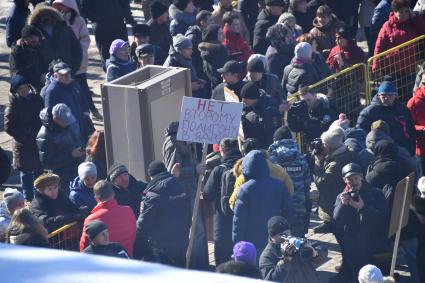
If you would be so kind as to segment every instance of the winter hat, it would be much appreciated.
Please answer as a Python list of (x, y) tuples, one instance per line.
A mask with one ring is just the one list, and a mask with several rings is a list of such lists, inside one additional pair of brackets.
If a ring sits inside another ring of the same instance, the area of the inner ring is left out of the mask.
[(254, 58), (248, 62), (247, 66), (247, 70), (250, 72), (254, 72), (263, 73), (265, 72), (265, 68), (264, 64), (261, 59), (257, 57), (258, 58)]
[(267, 59), (264, 55), (260, 54), (253, 54), (248, 58), (247, 63), (248, 64), (253, 60), (260, 59), (263, 63), (265, 71), (266, 73), (268, 70), (268, 66)]
[(397, 88), (395, 83), (391, 81), (384, 80), (380, 85), (378, 89), (378, 94), (392, 94), (396, 95), (397, 93)]
[(146, 24), (136, 24), (132, 29), (133, 35), (136, 36), (150, 36), (150, 26)]
[(265, 5), (270, 7), (271, 6), (279, 6), (284, 7), (285, 5), (283, 0), (265, 0)]
[(167, 170), (164, 163), (160, 161), (153, 161), (149, 164), (148, 169), (148, 174), (150, 177), (154, 177), (156, 175), (160, 173), (167, 172)]
[(296, 7), (301, 3), (307, 0), (290, 0), (290, 7), (292, 10), (296, 10)]
[(34, 187), (38, 190), (40, 191), (44, 189), (45, 187), (53, 185), (58, 185), (60, 181), (60, 177), (58, 175), (51, 173), (45, 173), (41, 175), (34, 181)]
[(7, 208), (9, 211), (13, 208), (20, 202), (24, 202), (25, 200), (23, 195), (19, 190), (11, 188), (6, 188), (3, 194), (4, 202), (5, 203)]
[(383, 277), (382, 273), (380, 269), (373, 265), (368, 264), (360, 269), (358, 277), (359, 282), (362, 283), (382, 283), (383, 281)]
[(180, 10), (183, 11), (189, 3), (192, 0), (173, 0), (173, 4)]
[(255, 246), (253, 243), (244, 241), (240, 241), (235, 244), (233, 248), (233, 259), (237, 262), (244, 262), (254, 264), (256, 263), (257, 254)]
[(156, 1), (152, 3), (150, 7), (150, 10), (152, 18), (155, 19), (161, 16), (168, 11), (168, 7), (165, 5), (160, 1)]
[(108, 228), (107, 225), (103, 222), (99, 220), (92, 220), (85, 226), (85, 230), (87, 235), (90, 242), (94, 240), (96, 237), (98, 235), (105, 230), (109, 229)]
[(274, 137), (273, 135), (274, 141), (279, 141), (283, 139), (292, 139), (292, 136), (290, 131), (288, 127), (284, 126), (283, 126), (279, 128), (274, 132)]
[(417, 186), (419, 191), (421, 195), (421, 198), (425, 199), (425, 177), (421, 177), (418, 181), (418, 185)]
[(83, 180), (88, 177), (97, 176), (97, 170), (96, 165), (92, 162), (82, 162), (78, 167), (78, 175), (81, 180)]
[(289, 223), (288, 222), (284, 217), (280, 216), (274, 216), (269, 219), (267, 224), (268, 232), (269, 236), (274, 236), (287, 230), (290, 229)]
[(71, 112), (71, 111), (67, 105), (63, 103), (57, 103), (52, 109), (52, 113), (53, 117), (57, 117), (65, 126), (71, 125), (72, 123), (76, 122), (76, 120), (74, 116)]
[(10, 84), (10, 92), (12, 93), (16, 93), (19, 87), (23, 85), (27, 85), (28, 84), (28, 80), (23, 76), (18, 74), (11, 79)]
[(305, 42), (300, 42), (302, 43), (298, 43), (295, 47), (294, 54), (295, 52), (295, 57), (299, 59), (311, 59), (313, 53), (313, 49), (311, 45), (309, 43)]
[(218, 39), (218, 32), (221, 27), (220, 25), (216, 24), (209, 24), (202, 32), (202, 41), (205, 42), (216, 42)]
[(247, 99), (259, 99), (260, 95), (260, 90), (256, 83), (251, 81), (249, 81), (243, 86), (240, 93), (241, 93), (241, 97)]
[(113, 164), (108, 171), (108, 181), (112, 182), (116, 179), (115, 178), (124, 173), (128, 173), (128, 169), (125, 165), (121, 164)]
[(244, 142), (243, 146), (243, 150), (245, 155), (247, 155), (250, 151), (255, 150), (257, 150), (261, 148), (258, 140), (254, 138), (249, 138)]
[(278, 21), (279, 24), (285, 24), (285, 22), (290, 21), (295, 21), (296, 23), (296, 19), (295, 17), (292, 13), (287, 12), (283, 13), (279, 18)]
[(115, 39), (111, 44), (109, 51), (110, 55), (114, 55), (122, 48), (129, 43), (121, 39)]
[(331, 129), (330, 129), (322, 134), (321, 137), (322, 142), (332, 149), (336, 149), (344, 145), (344, 141), (345, 135), (344, 130), (340, 127), (335, 127)]
[(34, 36), (39, 36), (37, 37), (42, 38), (42, 35), (39, 29), (32, 25), (27, 25), (23, 27), (21, 31), (21, 38), (26, 38), (36, 35)]
[(181, 49), (188, 48), (192, 48), (192, 41), (187, 37), (181, 34), (177, 34), (177, 35), (173, 37), (173, 47), (178, 51)]
[(137, 47), (135, 51), (138, 57), (142, 57), (150, 55), (154, 55), (155, 53), (154, 46), (150, 44), (142, 44)]

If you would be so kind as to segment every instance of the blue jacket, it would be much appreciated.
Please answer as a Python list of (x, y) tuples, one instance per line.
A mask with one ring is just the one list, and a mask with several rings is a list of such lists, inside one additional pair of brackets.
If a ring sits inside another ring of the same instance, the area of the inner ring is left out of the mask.
[(124, 61), (119, 59), (113, 55), (111, 55), (109, 59), (106, 62), (106, 67), (107, 71), (106, 72), (107, 82), (110, 82), (121, 77), (130, 73), (137, 69), (137, 67), (135, 63), (129, 59), (128, 61)]
[(375, 8), (374, 11), (371, 21), (371, 30), (373, 35), (377, 36), (380, 30), (383, 25), (389, 18), (390, 13), (392, 10), (391, 4), (391, 0), (381, 0)]
[(28, 15), (30, 14), (30, 10), (26, 7), (20, 5), (19, 7), (14, 4), (13, 4), (6, 21), (6, 42), (8, 47), (11, 47), (13, 43), (15, 43), (21, 36), (21, 31), (22, 29), (25, 25)]
[(79, 207), (83, 206), (88, 207), (90, 211), (95, 207), (97, 203), (94, 196), (93, 189), (87, 187), (84, 183), (80, 178), (81, 177), (76, 177), (70, 184), (70, 191), (69, 198), (72, 203)]
[(171, 21), (170, 24), (170, 32), (172, 36), (177, 36), (175, 35), (180, 34), (184, 35), (190, 26), (192, 26), (196, 24), (195, 19), (195, 14), (191, 14), (180, 10), (173, 4), (171, 4), (169, 8), (169, 13)]
[(396, 100), (392, 106), (383, 106), (380, 101), (378, 95), (375, 95), (370, 105), (363, 109), (360, 113), (357, 120), (357, 127), (361, 128), (365, 131), (369, 133), (371, 125), (374, 121), (381, 120), (385, 121), (390, 127), (390, 135), (396, 144), (407, 149), (412, 157), (415, 153), (416, 137), (415, 125), (409, 110), (405, 105), (397, 101)]
[(267, 163), (263, 153), (259, 150), (255, 150), (246, 155), (242, 163), (242, 173), (247, 181), (240, 187), (235, 205), (233, 221), (232, 239), (234, 243), (241, 241), (248, 241), (253, 243), (257, 249), (259, 255), (268, 243), (267, 221), (273, 216), (283, 216), (291, 222), (294, 211), (292, 200), (287, 189), (281, 181), (269, 176), (269, 171)]

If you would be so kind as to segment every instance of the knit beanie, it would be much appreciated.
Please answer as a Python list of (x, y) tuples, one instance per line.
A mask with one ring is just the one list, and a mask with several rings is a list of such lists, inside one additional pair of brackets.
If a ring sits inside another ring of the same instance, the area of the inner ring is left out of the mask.
[(375, 266), (370, 264), (368, 264), (360, 269), (358, 277), (358, 279), (360, 283), (382, 283), (383, 281), (383, 276), (381, 270)]
[(121, 164), (113, 164), (108, 171), (108, 181), (112, 182), (116, 179), (115, 178), (124, 173), (128, 173), (128, 169), (125, 165)]
[(11, 188), (6, 188), (3, 194), (4, 202), (5, 203), (7, 208), (9, 211), (15, 207), (19, 202), (24, 202), (25, 200), (23, 195), (19, 190)]
[(395, 83), (391, 81), (388, 81), (384, 80), (380, 85), (378, 89), (378, 94), (397, 94), (397, 88)]
[(418, 181), (418, 185), (417, 186), (419, 191), (421, 195), (419, 196), (424, 199), (425, 199), (425, 177), (421, 177)]
[(94, 240), (96, 237), (98, 235), (105, 230), (109, 229), (108, 228), (107, 225), (103, 222), (99, 220), (92, 220), (85, 226), (85, 230), (87, 235), (90, 242)]
[(267, 57), (266, 59), (265, 55), (259, 54), (253, 54), (248, 58), (247, 63), (248, 65), (252, 60), (256, 60), (258, 59), (262, 61), (264, 66), (265, 72), (268, 72), (268, 68)]
[(345, 134), (343, 129), (340, 127), (335, 127), (331, 129), (330, 129), (322, 134), (321, 137), (322, 142), (332, 149), (336, 149), (342, 146), (344, 143)]
[(174, 47), (176, 51), (178, 51), (185, 48), (192, 48), (192, 41), (187, 37), (181, 34), (177, 34), (177, 35), (173, 37), (173, 47)]
[(42, 35), (39, 29), (32, 25), (27, 25), (23, 27), (21, 31), (21, 38), (27, 38), (35, 35), (41, 39), (42, 37)]
[(241, 93), (241, 97), (247, 99), (259, 99), (260, 95), (260, 90), (256, 83), (251, 81), (249, 81), (243, 86), (240, 93)]
[(158, 18), (168, 11), (168, 7), (165, 5), (160, 1), (156, 1), (152, 3), (150, 7), (150, 10), (152, 18), (154, 19)]
[(121, 39), (115, 39), (111, 44), (109, 51), (110, 55), (114, 55), (123, 47), (127, 44), (129, 43)]
[(244, 241), (240, 241), (235, 244), (233, 248), (233, 259), (237, 262), (244, 262), (252, 264), (256, 263), (257, 254), (255, 246), (253, 243)]
[(265, 72), (265, 68), (264, 64), (261, 59), (257, 57), (258, 58), (254, 58), (248, 62), (247, 67), (248, 72), (254, 72), (263, 73)]
[(265, 0), (265, 5), (270, 7), (271, 6), (277, 6), (284, 7), (285, 5), (283, 0)]
[(16, 93), (19, 87), (23, 85), (27, 85), (28, 84), (28, 80), (23, 76), (18, 74), (11, 79), (10, 84), (10, 92), (12, 93)]
[(295, 17), (292, 13), (286, 12), (284, 13), (279, 17), (278, 22), (278, 23), (283, 24), (285, 24), (285, 22), (290, 21), (295, 21), (296, 23), (296, 19)]
[(290, 7), (292, 10), (296, 10), (297, 6), (304, 1), (307, 1), (305, 0), (290, 0)]
[(81, 180), (83, 180), (88, 177), (97, 176), (97, 170), (96, 165), (92, 162), (82, 162), (78, 167), (78, 175)]
[(173, 4), (180, 10), (183, 11), (186, 7), (189, 4), (190, 0), (173, 0)]
[(209, 24), (202, 32), (202, 41), (205, 42), (216, 42), (218, 39), (218, 32), (221, 27), (217, 24)]
[(45, 187), (53, 185), (58, 185), (60, 181), (60, 177), (58, 175), (51, 173), (45, 173), (41, 175), (34, 181), (34, 186), (37, 190), (42, 191)]
[(71, 111), (67, 105), (63, 103), (57, 103), (52, 109), (52, 113), (53, 117), (57, 117), (65, 126), (68, 126), (76, 122), (76, 120), (74, 116), (71, 112)]
[(160, 161), (153, 161), (149, 164), (148, 169), (148, 174), (150, 177), (154, 177), (156, 175), (160, 173), (167, 172), (167, 170), (164, 163)]
[(287, 230), (290, 228), (288, 221), (283, 217), (281, 216), (274, 216), (269, 219), (267, 224), (268, 232), (269, 236), (274, 236)]
[(309, 43), (305, 42), (300, 42), (302, 43), (298, 43), (295, 47), (294, 54), (295, 52), (295, 57), (299, 59), (311, 59), (313, 53), (313, 49), (311, 45)]
[(274, 141), (279, 141), (285, 139), (292, 139), (292, 135), (288, 127), (284, 126), (283, 126), (279, 128), (274, 132), (274, 137), (273, 135)]

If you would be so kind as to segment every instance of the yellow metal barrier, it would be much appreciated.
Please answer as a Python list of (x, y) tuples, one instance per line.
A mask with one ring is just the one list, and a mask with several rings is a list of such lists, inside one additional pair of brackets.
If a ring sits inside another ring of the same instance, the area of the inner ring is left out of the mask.
[(48, 237), (49, 242), (52, 248), (66, 250), (79, 251), (79, 243), (81, 235), (81, 228), (76, 221), (71, 223), (65, 225), (49, 234)]
[(368, 59), (367, 64), (367, 72), (368, 92), (372, 97), (375, 91), (386, 75), (391, 75), (397, 86), (400, 101), (405, 102), (412, 96), (412, 92), (418, 67), (425, 59), (425, 35), (423, 35), (414, 39), (378, 54)]

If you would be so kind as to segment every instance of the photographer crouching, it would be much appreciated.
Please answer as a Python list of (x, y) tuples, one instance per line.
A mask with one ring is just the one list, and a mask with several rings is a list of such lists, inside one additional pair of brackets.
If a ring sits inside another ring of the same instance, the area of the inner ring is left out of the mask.
[(332, 281), (335, 282), (356, 282), (359, 270), (365, 265), (372, 262), (372, 256), (377, 253), (383, 251), (386, 242), (386, 238), (388, 209), (388, 204), (381, 190), (373, 187), (364, 181), (362, 169), (358, 164), (353, 163), (349, 163), (342, 168), (342, 176), (346, 186), (344, 190), (336, 199), (335, 208), (333, 217), (335, 225), (335, 230), (341, 249), (343, 260), (340, 272)]
[(286, 219), (280, 216), (274, 216), (269, 219), (268, 226), (269, 242), (260, 257), (259, 265), (262, 276), (264, 280), (289, 283), (302, 283), (304, 282), (315, 283), (319, 282), (313, 263), (315, 261), (321, 261), (327, 257), (327, 249), (318, 245), (313, 245), (304, 238), (291, 237), (289, 224)]

